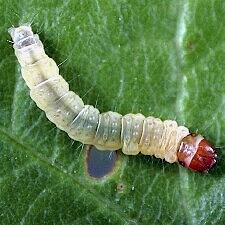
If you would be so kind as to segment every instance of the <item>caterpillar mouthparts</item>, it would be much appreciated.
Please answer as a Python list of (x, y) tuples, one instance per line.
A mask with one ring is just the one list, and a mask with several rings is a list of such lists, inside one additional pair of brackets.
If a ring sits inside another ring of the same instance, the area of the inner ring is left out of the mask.
[(85, 105), (80, 97), (75, 93), (69, 90), (69, 85), (59, 73), (59, 69), (55, 61), (47, 56), (44, 50), (43, 45), (37, 34), (33, 34), (30, 25), (24, 25), (16, 28), (10, 28), (8, 31), (12, 37), (14, 50), (20, 64), (22, 76), (30, 90), (30, 96), (36, 103), (38, 107), (45, 111), (47, 118), (55, 124), (60, 129), (66, 132), (72, 139), (77, 140), (85, 144), (95, 145), (100, 150), (115, 150), (122, 149), (123, 154), (132, 155), (136, 155), (140, 153), (147, 155), (153, 155), (158, 158), (164, 159), (170, 163), (178, 162), (183, 166), (191, 170), (202, 172), (206, 172), (215, 165), (217, 158), (216, 152), (210, 143), (201, 135), (191, 134), (187, 128), (183, 126), (178, 126), (177, 122), (172, 120), (162, 120), (151, 116), (145, 117), (141, 114), (128, 114), (123, 116), (118, 113), (109, 111), (101, 114), (99, 110), (89, 105)]

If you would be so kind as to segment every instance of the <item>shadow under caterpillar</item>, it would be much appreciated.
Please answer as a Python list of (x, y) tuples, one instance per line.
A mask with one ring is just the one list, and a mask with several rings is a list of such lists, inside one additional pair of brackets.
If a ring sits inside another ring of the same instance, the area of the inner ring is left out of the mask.
[(10, 27), (9, 32), (13, 40), (14, 44), (15, 53), (21, 66), (21, 72), (24, 79), (30, 90), (30, 96), (36, 103), (39, 108), (45, 111), (47, 118), (55, 124), (60, 129), (68, 133), (71, 138), (86, 144), (90, 144), (94, 145), (101, 150), (116, 150), (121, 149), (124, 154), (131, 155), (135, 155), (140, 152), (146, 155), (153, 155), (158, 158), (164, 159), (170, 163), (178, 162), (187, 168), (195, 171), (204, 172), (209, 170), (216, 162), (217, 155), (211, 144), (202, 136), (198, 134), (190, 133), (187, 127), (177, 125), (176, 121), (170, 120), (163, 121), (157, 118), (151, 117), (145, 117), (141, 114), (128, 114), (124, 116), (116, 112), (110, 112), (100, 113), (99, 110), (90, 105), (85, 105), (80, 97), (75, 93), (69, 90), (69, 85), (59, 73), (59, 69), (54, 60), (48, 57), (45, 53), (42, 43), (37, 34), (33, 34), (31, 27), (27, 25), (11, 28)]

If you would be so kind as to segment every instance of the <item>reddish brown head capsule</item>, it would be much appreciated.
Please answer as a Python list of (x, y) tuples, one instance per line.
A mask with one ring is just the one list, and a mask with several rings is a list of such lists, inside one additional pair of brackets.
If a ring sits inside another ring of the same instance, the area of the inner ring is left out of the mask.
[(180, 149), (179, 149), (177, 154), (179, 163), (183, 166), (189, 169), (200, 172), (205, 172), (209, 170), (216, 162), (217, 155), (215, 151), (209, 142), (200, 135), (199, 135), (192, 133), (183, 138), (181, 142)]

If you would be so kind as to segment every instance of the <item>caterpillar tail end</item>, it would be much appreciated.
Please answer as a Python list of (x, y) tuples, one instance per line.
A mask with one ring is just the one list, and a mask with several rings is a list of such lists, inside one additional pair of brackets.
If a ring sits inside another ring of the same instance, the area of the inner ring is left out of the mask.
[(25, 24), (18, 27), (12, 27), (8, 29), (8, 31), (10, 35), (11, 36), (15, 46), (20, 49), (24, 47), (28, 46), (32, 44), (34, 44), (34, 35), (32, 31), (31, 26), (29, 24)]
[(177, 154), (178, 158), (178, 162), (183, 166), (191, 170), (199, 172), (208, 172), (216, 163), (217, 159), (217, 155), (215, 150), (209, 142), (203, 137), (194, 133), (192, 133), (183, 138), (181, 142), (180, 149), (179, 149)]

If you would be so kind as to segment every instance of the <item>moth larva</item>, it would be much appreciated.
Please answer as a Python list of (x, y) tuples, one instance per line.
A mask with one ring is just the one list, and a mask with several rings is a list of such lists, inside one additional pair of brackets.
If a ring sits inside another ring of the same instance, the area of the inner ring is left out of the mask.
[(194, 134), (190, 134), (188, 129), (183, 126), (178, 126), (176, 122), (171, 120), (163, 121), (157, 118), (151, 117), (146, 118), (141, 114), (128, 114), (123, 116), (115, 112), (108, 112), (100, 114), (99, 110), (89, 105), (85, 105), (80, 97), (69, 89), (69, 85), (59, 74), (59, 70), (54, 60), (48, 57), (45, 53), (42, 43), (39, 39), (38, 35), (33, 33), (29, 24), (15, 28), (10, 28), (9, 32), (13, 40), (14, 44), (15, 53), (21, 66), (22, 75), (26, 83), (30, 89), (30, 96), (45, 113), (49, 120), (56, 124), (57, 127), (67, 132), (70, 137), (83, 143), (95, 145), (99, 150), (115, 150), (122, 149), (124, 154), (135, 155), (140, 152), (146, 155), (152, 155), (165, 160), (170, 163), (177, 162), (190, 169), (197, 171), (207, 171), (215, 164), (217, 156), (215, 151), (208, 141), (200, 135)]

